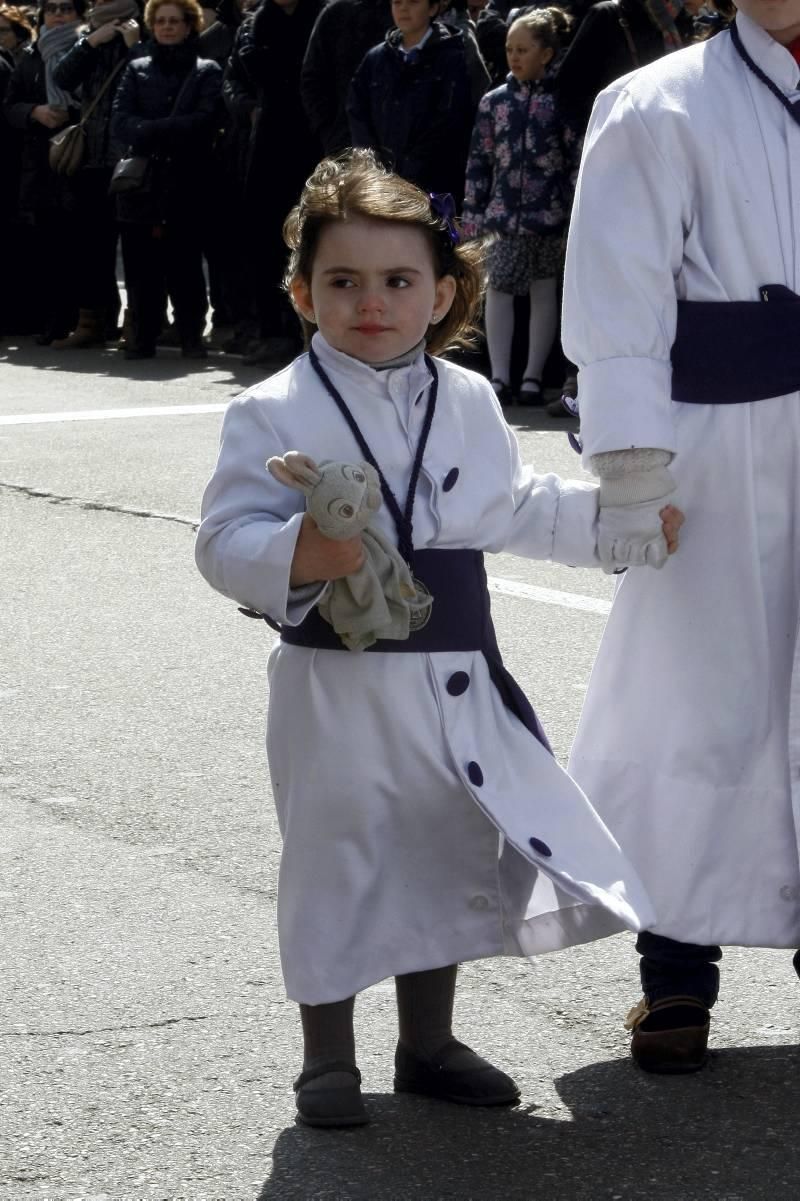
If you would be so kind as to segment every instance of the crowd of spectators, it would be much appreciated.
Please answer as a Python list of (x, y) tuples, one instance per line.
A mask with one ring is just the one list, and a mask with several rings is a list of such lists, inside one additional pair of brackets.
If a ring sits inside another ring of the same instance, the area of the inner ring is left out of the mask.
[[(493, 234), (487, 314), (493, 383), (502, 400), (510, 399), (509, 363), (514, 297), (524, 297), (530, 309), (530, 349), (524, 383), (529, 403), (538, 403), (543, 363), (557, 328), (557, 282), (580, 143), (596, 93), (612, 79), (722, 27), (731, 15), (724, 0), (564, 0), (560, 7), (513, 8), (506, 0), (259, 0), (223, 0), (214, 11), (193, 0), (88, 0), (41, 0), (38, 8), (0, 4), (0, 223), (4, 236), (0, 297), (0, 335), (27, 335), (56, 352), (118, 344), (126, 358), (151, 358), (160, 344), (178, 345), (184, 358), (204, 358), (210, 346), (253, 363), (286, 359), (299, 347), (299, 326), (280, 286), (285, 261), (282, 223), (318, 159), (352, 145), (369, 146), (383, 162), (431, 193), (449, 193), (470, 237)], [(66, 174), (53, 155), (52, 138), (81, 121), (84, 136), (78, 169)], [(117, 163), (135, 158), (143, 164), (137, 185), (118, 192)], [(121, 303), (116, 267), (121, 244), (126, 303)]]

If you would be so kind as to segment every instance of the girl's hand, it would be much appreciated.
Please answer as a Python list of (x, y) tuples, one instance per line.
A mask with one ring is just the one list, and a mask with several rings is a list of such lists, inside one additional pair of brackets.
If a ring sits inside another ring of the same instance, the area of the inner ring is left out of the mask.
[(667, 505), (658, 513), (662, 520), (662, 529), (667, 545), (668, 554), (673, 554), (678, 549), (679, 541), (679, 530), (685, 520), (684, 514), (675, 506)]
[(330, 539), (321, 534), (312, 517), (306, 512), (303, 519), (292, 562), (289, 585), (294, 588), (312, 583), (338, 579), (357, 572), (364, 563), (365, 555), (361, 537), (340, 541)]

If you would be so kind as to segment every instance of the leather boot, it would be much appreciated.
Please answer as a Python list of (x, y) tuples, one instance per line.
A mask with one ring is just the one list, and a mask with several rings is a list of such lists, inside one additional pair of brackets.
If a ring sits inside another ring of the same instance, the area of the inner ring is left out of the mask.
[(104, 346), (106, 342), (104, 314), (94, 310), (80, 309), (77, 328), (66, 337), (54, 340), (51, 345), (53, 349), (59, 350), (82, 349), (97, 346)]
[(707, 1061), (707, 1048), (710, 1026), (710, 1015), (708, 1007), (696, 997), (681, 995), (662, 998), (650, 1004), (645, 998), (629, 1012), (624, 1026), (632, 1031), (631, 1054), (636, 1064), (645, 1071), (661, 1074), (684, 1074), (701, 1070)]

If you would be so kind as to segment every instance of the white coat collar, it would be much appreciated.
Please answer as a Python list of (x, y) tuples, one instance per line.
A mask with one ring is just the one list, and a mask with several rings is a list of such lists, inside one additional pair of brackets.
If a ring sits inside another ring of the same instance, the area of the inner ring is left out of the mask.
[[(755, 62), (767, 75), (787, 93), (795, 92), (800, 85), (800, 68), (789, 50), (776, 41), (761, 27), (739, 10), (736, 17), (736, 23), (744, 46)], [(742, 63), (744, 70), (749, 72), (748, 68)], [(732, 45), (732, 52), (738, 57)]]
[[(428, 386), (430, 375), (422, 351), (409, 366), (380, 371), (330, 346), (321, 333), (317, 332), (312, 337), (312, 346), (324, 368), (338, 385), (340, 381), (351, 388), (355, 385), (372, 395), (391, 400), (390, 384), (396, 381), (403, 381), (401, 391), (410, 394), (414, 392), (420, 393)], [(346, 403), (351, 403), (346, 390), (343, 394)]]

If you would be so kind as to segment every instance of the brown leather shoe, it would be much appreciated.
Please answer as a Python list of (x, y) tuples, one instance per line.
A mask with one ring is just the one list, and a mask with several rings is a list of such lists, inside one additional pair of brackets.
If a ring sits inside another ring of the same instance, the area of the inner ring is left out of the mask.
[(633, 1059), (642, 1070), (663, 1074), (683, 1074), (701, 1070), (707, 1061), (707, 1047), (710, 1025), (709, 1007), (695, 997), (679, 995), (659, 999), (650, 1005), (645, 998), (629, 1012), (624, 1026), (632, 1031), (631, 1052)]

